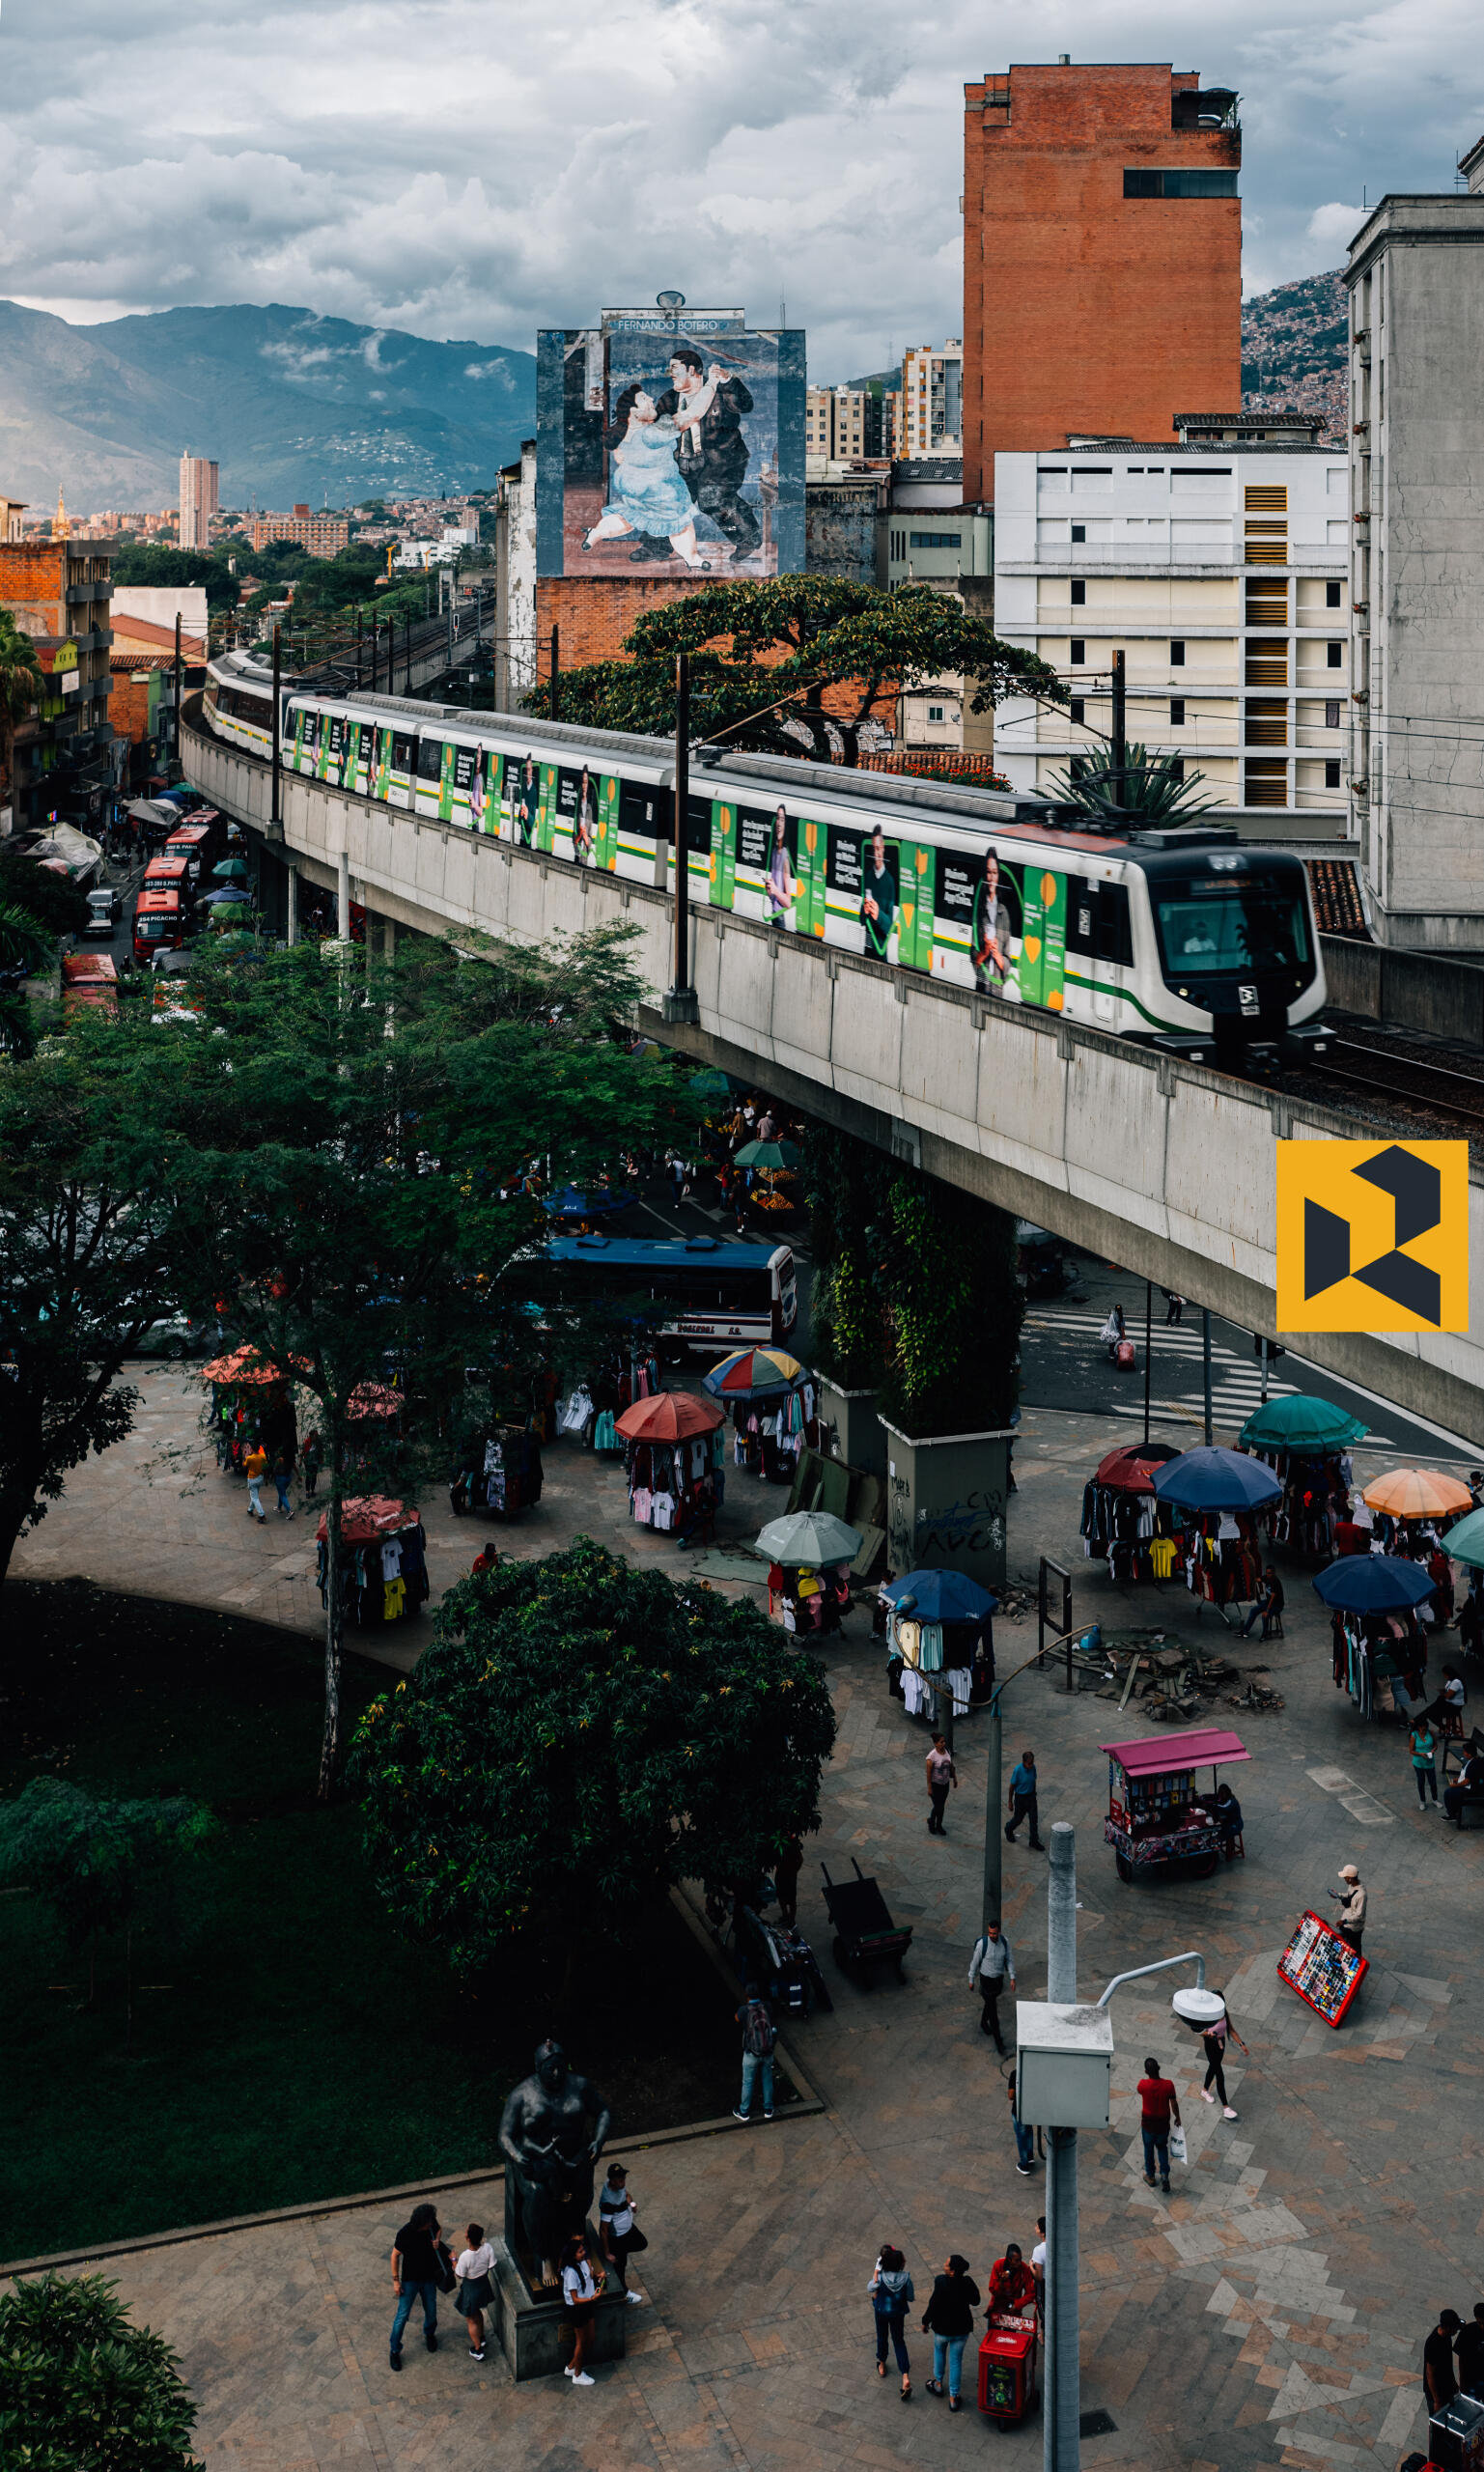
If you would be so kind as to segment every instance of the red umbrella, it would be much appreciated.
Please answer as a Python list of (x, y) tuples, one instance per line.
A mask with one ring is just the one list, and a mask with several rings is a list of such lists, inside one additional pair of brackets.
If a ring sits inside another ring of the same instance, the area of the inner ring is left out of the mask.
[(713, 1431), (725, 1421), (724, 1412), (713, 1402), (686, 1391), (662, 1392), (635, 1402), (616, 1419), (616, 1430), (629, 1439), (652, 1442), (672, 1442)]
[[(347, 1543), (366, 1543), (378, 1536), (397, 1532), (416, 1523), (419, 1516), (417, 1507), (387, 1497), (344, 1498), (341, 1504), (341, 1538)], [(322, 1514), (317, 1532), (320, 1541), (325, 1541), (327, 1534), (327, 1515)]]
[(1108, 1453), (1099, 1465), (1093, 1481), (1101, 1486), (1136, 1494), (1154, 1494), (1152, 1470), (1179, 1455), (1174, 1447), (1153, 1441), (1147, 1445), (1125, 1445)]

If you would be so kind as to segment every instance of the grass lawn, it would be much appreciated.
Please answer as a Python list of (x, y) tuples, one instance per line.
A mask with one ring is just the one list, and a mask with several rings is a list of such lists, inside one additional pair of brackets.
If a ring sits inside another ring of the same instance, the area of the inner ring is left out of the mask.
[[(319, 1812), (313, 1801), (321, 1721), (321, 1665), (314, 1644), (264, 1626), (74, 1584), (9, 1583), (0, 1597), (0, 1795), (13, 1796), (37, 1773), (128, 1796), (185, 1790), (210, 1804), (222, 1827), (201, 1865), (184, 1942), (136, 1946), (133, 2050), (126, 2058), (123, 1946), (103, 1945), (91, 2009), (86, 1958), (70, 1957), (44, 1908), (26, 1892), (0, 1896), (0, 1981), (5, 1985), (8, 2136), (0, 2152), (0, 2259), (13, 2259), (489, 2165), (505, 2093), (544, 2036), (555, 2030), (612, 2106), (616, 2152), (624, 2135), (721, 2113), (735, 2100), (737, 2035), (722, 1980), (665, 1903), (618, 1950), (597, 1952), (575, 2013), (559, 2012), (560, 1952), (529, 1956), (476, 1992), (459, 1989), (438, 1957), (399, 1938), (367, 1871), (353, 1805)], [(385, 1669), (347, 1660), (347, 1724), (390, 1678)]]

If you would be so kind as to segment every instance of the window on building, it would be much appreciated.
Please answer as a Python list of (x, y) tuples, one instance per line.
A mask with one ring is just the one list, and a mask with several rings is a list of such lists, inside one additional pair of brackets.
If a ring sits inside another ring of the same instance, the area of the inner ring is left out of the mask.
[(1171, 198), (1207, 198), (1235, 197), (1239, 194), (1235, 170), (1193, 170), (1169, 168), (1126, 167), (1124, 173), (1124, 195), (1126, 199)]
[(929, 724), (941, 724), (944, 719), (944, 707), (940, 704), (934, 704), (930, 703), (927, 708), (927, 719)]
[(1172, 666), (1186, 666), (1186, 643), (1182, 640), (1172, 640), (1170, 646), (1170, 662)]
[(1325, 788), (1337, 790), (1340, 786), (1340, 763), (1338, 758), (1326, 758), (1325, 763)]
[(1327, 665), (1331, 668), (1340, 668), (1343, 662), (1343, 644), (1339, 641), (1330, 641), (1327, 646)]
[(1071, 527), (1071, 538), (1074, 543), (1085, 543), (1086, 537), (1086, 530), (1085, 523), (1074, 522)]
[(1072, 638), (1070, 648), (1070, 665), (1085, 665), (1085, 641), (1079, 638)]
[(1171, 727), (1184, 727), (1186, 723), (1186, 698), (1171, 698), (1169, 709), (1169, 719)]
[(1086, 585), (1084, 579), (1072, 579), (1070, 588), (1072, 605), (1084, 605), (1086, 601)]
[(1338, 700), (1327, 700), (1325, 706), (1325, 728), (1336, 730), (1340, 727), (1340, 704)]
[(960, 535), (957, 531), (949, 532), (912, 531), (909, 537), (911, 548), (957, 549), (960, 546)]
[(1326, 579), (1326, 607), (1336, 608), (1342, 606), (1342, 585), (1340, 579)]
[(1080, 727), (1085, 725), (1085, 699), (1078, 697), (1073, 697), (1070, 702), (1070, 718), (1073, 725)]

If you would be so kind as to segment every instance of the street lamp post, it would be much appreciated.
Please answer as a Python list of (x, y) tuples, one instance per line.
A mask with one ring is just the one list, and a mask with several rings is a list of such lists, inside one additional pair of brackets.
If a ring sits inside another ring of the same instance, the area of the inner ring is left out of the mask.
[[(1078, 2472), (1080, 2430), (1078, 2288), (1078, 2133), (1075, 2128), (1048, 2126), (1046, 2322), (1047, 2346), (1044, 2420), (1044, 2472)], [(1048, 1903), (1048, 2003), (1077, 2005), (1077, 1954), (1075, 1829), (1059, 1821), (1050, 1830)]]
[(988, 1760), (985, 1800), (981, 1931), (1001, 1921), (1002, 1872), (1003, 1748), (1000, 1698), (1008, 1684), (1040, 1659), (1039, 1648), (995, 1685), (986, 1711), (988, 1722)]

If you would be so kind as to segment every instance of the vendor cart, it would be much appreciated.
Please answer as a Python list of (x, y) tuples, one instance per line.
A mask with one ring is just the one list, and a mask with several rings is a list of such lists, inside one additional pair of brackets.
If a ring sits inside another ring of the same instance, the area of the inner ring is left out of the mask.
[(903, 1962), (911, 1939), (911, 1925), (895, 1927), (877, 1881), (862, 1874), (858, 1862), (853, 1858), (855, 1879), (835, 1884), (823, 1864), (825, 1904), (836, 1931), (831, 1951), (842, 1971), (867, 1975), (872, 1965), (889, 1961), (902, 1979)]
[[(1217, 1768), (1251, 1757), (1238, 1735), (1223, 1728), (1191, 1728), (1101, 1746), (1109, 1757), (1109, 1811), (1105, 1822), (1105, 1839), (1114, 1849), (1118, 1875), (1126, 1881), (1168, 1868), (1208, 1877), (1223, 1855), (1234, 1852), (1231, 1828), (1220, 1825), (1215, 1800)], [(1212, 1773), (1211, 1792), (1203, 1798), (1196, 1785), (1196, 1770), (1210, 1766)]]
[(1035, 2407), (1038, 2398), (1036, 2377), (1038, 2346), (1037, 2322), (1034, 2317), (991, 2313), (979, 2351), (978, 2405), (983, 2414), (1006, 2425), (1018, 2422)]

